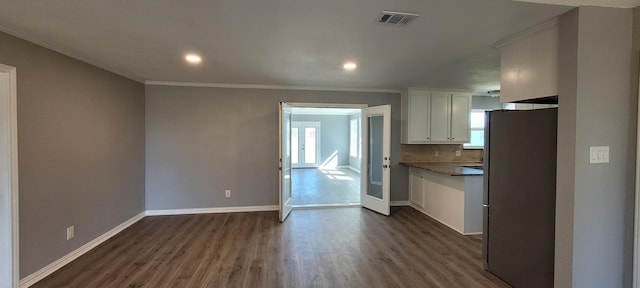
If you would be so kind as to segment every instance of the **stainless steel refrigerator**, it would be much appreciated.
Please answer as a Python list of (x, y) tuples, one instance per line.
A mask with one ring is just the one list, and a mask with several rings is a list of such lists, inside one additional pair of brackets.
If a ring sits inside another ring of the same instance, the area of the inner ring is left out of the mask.
[(555, 226), (555, 213), (557, 141), (557, 108), (536, 110), (499, 110), (486, 112), (484, 168), (484, 220), (483, 255), (485, 268), (514, 287), (553, 287)]

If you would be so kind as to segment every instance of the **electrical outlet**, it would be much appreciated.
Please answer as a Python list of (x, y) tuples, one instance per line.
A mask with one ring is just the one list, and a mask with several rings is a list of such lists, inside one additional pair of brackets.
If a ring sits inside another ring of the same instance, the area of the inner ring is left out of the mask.
[(435, 151), (434, 154), (434, 156), (438, 157), (439, 155), (439, 151)]
[(231, 196), (231, 190), (227, 190), (229, 189), (225, 190), (225, 196), (226, 198), (230, 198)]
[(460, 150), (456, 150), (455, 152), (455, 156), (461, 156), (461, 151)]
[(66, 239), (69, 240), (73, 238), (74, 238), (75, 234), (74, 227), (73, 225), (66, 228)]

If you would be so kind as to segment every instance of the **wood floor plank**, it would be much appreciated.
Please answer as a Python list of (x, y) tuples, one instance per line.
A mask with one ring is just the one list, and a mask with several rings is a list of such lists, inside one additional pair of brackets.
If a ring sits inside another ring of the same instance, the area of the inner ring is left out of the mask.
[(31, 287), (310, 287), (510, 287), (495, 276), (483, 270), (481, 259), (482, 236), (464, 236), (409, 207), (393, 208), (391, 216), (387, 217), (362, 208), (349, 208), (294, 211), (285, 223), (279, 223), (276, 212), (258, 212), (147, 217)]

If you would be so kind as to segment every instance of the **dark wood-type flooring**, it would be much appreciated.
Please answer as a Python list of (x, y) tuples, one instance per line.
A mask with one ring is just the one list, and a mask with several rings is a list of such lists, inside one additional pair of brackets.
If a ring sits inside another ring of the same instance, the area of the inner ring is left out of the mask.
[(278, 223), (277, 212), (263, 212), (146, 217), (130, 227), (31, 287), (300, 287), (509, 287), (505, 283), (483, 269), (481, 261), (481, 236), (463, 236), (409, 207), (393, 208), (390, 218), (362, 208), (348, 208), (294, 211), (284, 223)]

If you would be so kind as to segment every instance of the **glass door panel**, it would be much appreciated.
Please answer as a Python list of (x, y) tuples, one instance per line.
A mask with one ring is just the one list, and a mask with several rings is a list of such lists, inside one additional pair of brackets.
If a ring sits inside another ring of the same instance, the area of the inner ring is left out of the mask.
[(383, 199), (382, 187), (383, 175), (383, 120), (383, 116), (374, 116), (368, 117), (369, 123), (368, 128), (369, 141), (367, 141), (369, 145), (368, 161), (368, 176), (367, 195), (381, 199)]
[(315, 164), (317, 161), (316, 156), (317, 136), (316, 138), (317, 133), (317, 129), (314, 127), (305, 127), (304, 129), (305, 133), (304, 138), (304, 143), (303, 147), (305, 155), (304, 160), (305, 158), (305, 164)]
[(291, 153), (291, 160), (293, 165), (299, 164), (299, 159), (298, 154), (300, 149), (299, 148), (299, 141), (298, 136), (299, 138), (298, 131), (298, 127), (292, 127), (291, 132), (291, 148), (292, 146)]

